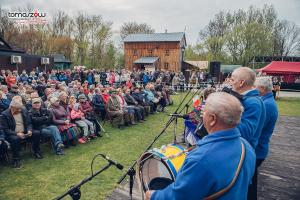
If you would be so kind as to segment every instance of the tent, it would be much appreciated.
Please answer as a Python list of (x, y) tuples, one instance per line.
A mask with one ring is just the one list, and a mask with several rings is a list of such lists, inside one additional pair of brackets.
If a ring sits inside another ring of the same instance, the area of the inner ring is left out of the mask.
[(283, 81), (289, 83), (290, 83), (294, 82), (297, 77), (300, 76), (300, 62), (288, 62), (276, 61), (272, 61), (271, 63), (266, 66), (262, 68), (257, 70), (257, 71), (273, 76), (283, 76)]

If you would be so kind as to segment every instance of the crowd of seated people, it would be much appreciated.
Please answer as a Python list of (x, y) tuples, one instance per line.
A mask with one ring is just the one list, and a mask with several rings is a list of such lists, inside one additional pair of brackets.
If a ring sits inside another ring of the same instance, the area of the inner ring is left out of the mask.
[[(104, 74), (100, 72), (99, 73), (92, 70), (76, 70), (58, 71), (54, 70), (49, 73), (41, 73), (33, 71), (28, 74), (25, 71), (19, 75), (15, 72), (6, 71), (2, 70), (0, 74), (0, 110), (1, 114), (0, 129), (0, 160), (2, 161), (7, 149), (11, 149), (13, 168), (21, 168), (21, 155), (20, 153), (22, 144), (30, 144), (33, 157), (37, 159), (42, 159), (43, 157), (40, 147), (42, 141), (49, 141), (55, 154), (60, 155), (64, 155), (64, 148), (81, 144), (85, 144), (91, 140), (102, 136), (101, 124), (104, 120), (111, 122), (112, 126), (123, 130), (127, 126), (132, 126), (146, 121), (147, 116), (166, 110), (166, 106), (172, 104), (172, 100), (170, 96), (171, 91), (168, 86), (171, 82), (170, 79), (168, 83), (162, 82), (166, 73), (153, 73), (156, 75), (141, 82), (135, 80), (136, 73), (122, 72), (118, 79), (110, 74), (108, 80), (103, 81)], [(147, 75), (147, 72), (142, 72)]]

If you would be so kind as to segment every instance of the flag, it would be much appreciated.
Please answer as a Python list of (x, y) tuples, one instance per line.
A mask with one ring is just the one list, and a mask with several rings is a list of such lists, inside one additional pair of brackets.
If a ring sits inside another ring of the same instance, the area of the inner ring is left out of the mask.
[(193, 105), (195, 108), (200, 105), (201, 102), (200, 99), (199, 95), (195, 95), (197, 96), (193, 97)]

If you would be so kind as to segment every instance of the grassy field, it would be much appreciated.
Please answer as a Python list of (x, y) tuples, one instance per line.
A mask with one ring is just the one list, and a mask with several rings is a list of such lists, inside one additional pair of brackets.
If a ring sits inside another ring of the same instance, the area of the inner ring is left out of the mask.
[(279, 98), (277, 101), (277, 103), (279, 110), (280, 115), (293, 116), (300, 116), (300, 98), (293, 98), (289, 97), (291, 98)]
[[(28, 150), (23, 151), (22, 161), (23, 167), (19, 170), (15, 170), (7, 166), (0, 166), (0, 199), (10, 200), (21, 199), (52, 199), (66, 191), (69, 186), (76, 184), (85, 177), (90, 174), (90, 163), (94, 155), (98, 153), (103, 153), (108, 155), (113, 159), (126, 166), (122, 172), (113, 167), (101, 174), (81, 188), (82, 194), (82, 199), (104, 199), (106, 195), (114, 189), (119, 178), (131, 164), (143, 151), (154, 138), (163, 128), (169, 117), (164, 113), (159, 113), (148, 117), (146, 122), (142, 124), (122, 130), (114, 129), (106, 122), (105, 128), (108, 132), (104, 137), (94, 140), (87, 144), (74, 147), (65, 150), (66, 155), (62, 156), (55, 156), (50, 150), (49, 145), (43, 145), (42, 148), (45, 158), (42, 160), (36, 160), (32, 158)], [(279, 111), (281, 115), (300, 116), (300, 99), (287, 98), (278, 100)], [(173, 126), (172, 124), (154, 146), (159, 147), (164, 144), (171, 143), (173, 138)], [(178, 95), (174, 97), (175, 105), (168, 107), (170, 113), (175, 110), (183, 95)], [(100, 158), (96, 160), (94, 169), (99, 169), (107, 163)], [(183, 124), (180, 119), (178, 133), (183, 131)]]
[[(119, 162), (125, 166), (122, 172), (112, 167), (92, 180), (81, 188), (82, 194), (82, 199), (104, 199), (107, 194), (113, 190), (117, 182), (121, 176), (161, 130), (169, 118), (164, 112), (148, 116), (146, 123), (126, 128), (123, 130), (112, 128), (110, 124), (106, 123), (104, 127), (108, 133), (101, 138), (94, 140), (87, 144), (75, 146), (65, 150), (65, 156), (56, 156), (50, 150), (50, 146), (44, 144), (42, 148), (44, 160), (36, 160), (31, 157), (28, 149), (23, 152), (22, 168), (18, 170), (13, 169), (8, 166), (0, 166), (0, 199), (10, 200), (23, 199), (52, 199), (66, 191), (69, 186), (76, 184), (84, 178), (90, 175), (90, 163), (94, 155), (98, 153), (108, 154), (110, 158)], [(173, 138), (173, 123), (154, 146), (159, 147), (165, 144), (171, 143)], [(174, 111), (183, 95), (177, 95), (175, 98), (175, 104), (168, 107), (168, 113)], [(107, 163), (100, 158), (96, 160), (94, 169), (99, 169)], [(178, 132), (183, 132), (183, 121), (179, 121), (180, 126)]]

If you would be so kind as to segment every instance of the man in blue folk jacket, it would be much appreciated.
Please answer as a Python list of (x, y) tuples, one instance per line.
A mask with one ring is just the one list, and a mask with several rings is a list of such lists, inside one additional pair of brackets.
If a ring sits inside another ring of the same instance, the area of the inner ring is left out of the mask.
[(259, 91), (254, 87), (255, 79), (255, 72), (250, 69), (251, 68), (245, 67), (241, 67), (234, 70), (231, 77), (231, 84), (234, 91), (244, 96), (241, 102), (244, 108), (243, 116), (242, 114), (240, 125), (239, 123), (238, 128), (240, 130), (242, 137), (248, 141), (255, 150), (258, 143), (258, 140), (261, 134), (266, 115), (265, 108), (262, 100), (259, 95)]
[[(253, 149), (249, 143), (241, 137), (240, 131), (236, 127), (240, 120), (243, 109), (240, 102), (234, 97), (229, 94), (221, 92), (217, 92), (212, 94), (208, 97), (203, 115), (204, 125), (209, 134), (199, 141), (196, 148), (188, 154), (183, 165), (179, 171), (175, 182), (171, 184), (163, 190), (151, 191), (146, 191), (146, 199), (157, 200), (168, 200), (172, 199), (179, 200), (198, 200), (203, 199), (212, 195), (227, 187), (231, 183), (233, 183), (232, 187), (220, 196), (217, 196), (218, 199), (226, 199), (230, 200), (247, 198), (247, 190), (254, 172), (255, 166), (255, 154)], [(243, 159), (243, 149), (245, 150), (244, 159)], [(238, 166), (241, 166), (240, 171), (238, 170)], [(237, 175), (235, 176), (236, 171)]]
[(255, 150), (256, 154), (256, 167), (251, 186), (249, 188), (248, 199), (251, 200), (256, 200), (257, 198), (257, 170), (258, 168), (266, 158), (268, 154), (269, 148), (269, 144), (271, 136), (275, 127), (276, 122), (278, 117), (278, 111), (276, 103), (272, 92), (272, 88), (273, 86), (272, 81), (270, 77), (258, 77), (255, 83), (256, 87), (259, 91), (261, 97), (265, 106), (266, 112), (268, 115), (265, 120), (263, 126), (261, 134), (258, 141), (258, 144)]

